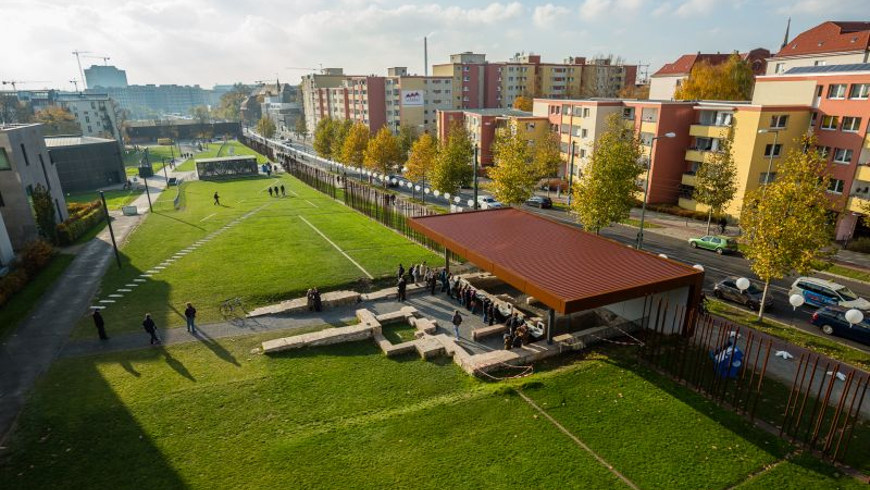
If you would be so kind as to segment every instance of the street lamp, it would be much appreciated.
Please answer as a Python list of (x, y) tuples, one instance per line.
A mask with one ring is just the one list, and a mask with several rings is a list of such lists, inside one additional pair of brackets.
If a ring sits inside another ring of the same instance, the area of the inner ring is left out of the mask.
[(474, 147), (473, 162), (473, 209), (478, 209), (478, 156), (479, 148), (476, 143)]
[(638, 250), (642, 249), (643, 243), (643, 234), (647, 197), (649, 189), (649, 185), (654, 154), (655, 144), (656, 140), (663, 138), (673, 138), (676, 136), (674, 132), (669, 132), (659, 136), (653, 137), (651, 141), (650, 150), (650, 159), (647, 168), (647, 173), (645, 181), (645, 185), (639, 229), (637, 236), (637, 243), (636, 247)]
[(765, 186), (770, 183), (770, 177), (774, 155), (776, 150), (778, 135), (781, 129), (772, 128), (768, 129), (763, 129), (757, 130), (759, 134), (774, 133), (774, 139), (772, 147), (770, 152), (768, 164), (767, 171), (764, 182)]
[[(576, 142), (572, 140), (570, 148), (570, 168), (569, 172), (568, 195), (568, 205), (570, 209), (572, 202), (572, 190), (574, 171), (574, 162)], [(548, 190), (549, 188), (549, 182), (548, 184)]]

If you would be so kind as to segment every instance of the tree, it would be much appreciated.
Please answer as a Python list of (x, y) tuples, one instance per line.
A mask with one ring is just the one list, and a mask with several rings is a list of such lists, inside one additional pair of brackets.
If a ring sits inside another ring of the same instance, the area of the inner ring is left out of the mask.
[(689, 76), (676, 91), (673, 97), (677, 100), (750, 100), (754, 83), (754, 76), (750, 63), (734, 53), (724, 63), (713, 65), (706, 61), (698, 62), (692, 69)]
[(191, 115), (201, 126), (211, 121), (211, 113), (207, 106), (201, 105), (193, 107), (190, 110)]
[(32, 122), (33, 118), (33, 110), (30, 102), (21, 102), (15, 94), (0, 94), (0, 124), (7, 123), (15, 123), (22, 124)]
[(531, 112), (533, 108), (533, 100), (529, 97), (521, 95), (514, 99), (513, 108), (519, 110), (524, 111)]
[(67, 110), (58, 106), (48, 106), (35, 113), (35, 122), (39, 123), (44, 125), (44, 135), (66, 135), (81, 134), (81, 130), (73, 115)]
[(302, 138), (304, 142), (308, 135), (308, 130), (306, 120), (304, 114), (300, 114), (296, 121), (294, 128), (294, 132), (298, 138)]
[(455, 120), (450, 127), (447, 141), (439, 151), (436, 161), (431, 173), (431, 184), (433, 188), (443, 193), (456, 194), (461, 187), (470, 183), (473, 176), (473, 170), (470, 164), (473, 156), (473, 149), (468, 132), (464, 124)]
[(398, 140), (402, 155), (403, 160), (407, 159), (413, 144), (420, 137), (417, 131), (413, 126), (401, 125), (398, 134)]
[(490, 186), (497, 200), (510, 204), (520, 204), (524, 202), (534, 193), (534, 187), (539, 175), (532, 163), (532, 153), (527, 141), (519, 131), (515, 131), (513, 127), (498, 129), (493, 147), (494, 166), (489, 169), (489, 176), (492, 180)]
[(354, 124), (352, 120), (347, 119), (340, 121), (335, 121), (334, 132), (334, 138), (331, 147), (332, 158), (335, 160), (341, 160), (343, 147), (346, 138)]
[(241, 121), (241, 105), (248, 97), (250, 93), (250, 89), (246, 86), (242, 84), (235, 84), (231, 90), (221, 96), (218, 106), (215, 112), (216, 116), (226, 120), (237, 121)]
[(428, 133), (424, 133), (421, 137), (414, 142), (410, 151), (406, 166), (407, 166), (406, 178), (414, 182), (422, 180), (427, 180), (435, 166), (438, 156), (438, 148), (437, 141)]
[(635, 99), (644, 100), (649, 98), (650, 85), (648, 84), (638, 85), (631, 84), (624, 87), (618, 92), (618, 97), (625, 99)]
[[(379, 173), (385, 175), (396, 171), (397, 167), (402, 163), (401, 150), (399, 146), (397, 138), (386, 127), (382, 127), (376, 134), (374, 138), (370, 139), (364, 154), (364, 163), (366, 167)], [(386, 178), (383, 185), (386, 186)]]
[(351, 127), (346, 137), (342, 146), (340, 160), (344, 163), (356, 167), (362, 167), (364, 161), (364, 157), (370, 138), (370, 132), (367, 126), (360, 122), (356, 122)]
[(333, 154), (333, 148), (338, 152), (338, 147), (334, 146), (336, 127), (336, 123), (330, 118), (326, 117), (318, 121), (314, 134), (313, 148), (319, 156), (328, 159), (332, 158)]
[(41, 184), (37, 184), (31, 193), (31, 197), (33, 209), (40, 234), (52, 243), (57, 243), (55, 206), (50, 192)]
[(701, 164), (696, 174), (696, 182), (693, 194), (694, 200), (709, 207), (706, 235), (710, 233), (710, 226), (713, 213), (721, 213), (725, 205), (732, 200), (737, 189), (736, 183), (737, 169), (734, 161), (732, 148), (734, 137), (734, 126), (729, 129), (727, 137), (720, 140), (719, 148), (708, 161)]
[(595, 142), (591, 158), (582, 176), (574, 187), (572, 209), (585, 229), (598, 233), (603, 227), (627, 218), (634, 203), (634, 195), (637, 190), (637, 178), (643, 171), (643, 167), (639, 162), (642, 155), (640, 142), (635, 132), (624, 124), (619, 114), (612, 114), (607, 121), (607, 128)]
[(262, 116), (257, 123), (256, 128), (257, 132), (264, 137), (268, 139), (272, 138), (276, 131), (276, 125), (270, 118), (266, 116)]
[(537, 178), (542, 178), (556, 175), (563, 163), (561, 155), (559, 133), (549, 131), (545, 133), (540, 133), (534, 141), (533, 154), (533, 165)]
[(813, 137), (804, 137), (799, 148), (792, 149), (782, 161), (778, 162), (776, 178), (770, 183), (746, 194), (741, 214), (740, 225), (744, 235), (745, 255), (750, 262), (752, 271), (764, 282), (764, 290), (759, 309), (758, 319), (763, 320), (765, 302), (771, 280), (783, 278), (794, 273), (804, 274), (812, 270), (814, 265), (830, 253), (825, 250), (830, 244), (832, 229), (827, 219), (831, 204), (826, 194), (829, 183), (826, 160), (814, 146)]

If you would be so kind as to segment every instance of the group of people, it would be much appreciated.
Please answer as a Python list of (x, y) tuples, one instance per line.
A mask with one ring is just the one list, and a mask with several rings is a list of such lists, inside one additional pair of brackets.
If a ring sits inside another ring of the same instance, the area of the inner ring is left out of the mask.
[(321, 295), (317, 288), (313, 287), (308, 290), (306, 295), (307, 301), (308, 311), (315, 311), (319, 312), (322, 311), (322, 304)]
[(280, 186), (270, 187), (268, 188), (268, 192), (270, 196), (279, 197), (286, 197), (286, 191), (285, 187), (282, 183)]
[[(142, 325), (144, 329), (150, 336), (150, 344), (153, 345), (163, 343), (158, 333), (157, 327), (150, 313), (146, 313)], [(195, 324), (195, 320), (197, 312), (196, 308), (188, 301), (184, 313), (186, 321), (187, 332), (193, 334), (198, 334)], [(96, 327), (100, 340), (108, 340), (109, 338), (106, 333), (105, 328), (105, 321), (102, 316), (99, 308), (95, 308), (92, 313), (92, 318)]]
[(504, 349), (508, 350), (515, 347), (520, 347), (525, 344), (528, 344), (530, 339), (530, 330), (522, 315), (514, 311), (509, 318), (504, 322), (507, 329), (503, 337), (504, 341)]
[(442, 283), (441, 291), (445, 292), (446, 277), (449, 275), (444, 268), (438, 269), (428, 266), (425, 260), (421, 263), (412, 265), (408, 272), (400, 262), (397, 272), (397, 299), (402, 302), (406, 300), (406, 291), (409, 280), (413, 281), (416, 286), (422, 282), (432, 295), (436, 294), (437, 284), (440, 279)]

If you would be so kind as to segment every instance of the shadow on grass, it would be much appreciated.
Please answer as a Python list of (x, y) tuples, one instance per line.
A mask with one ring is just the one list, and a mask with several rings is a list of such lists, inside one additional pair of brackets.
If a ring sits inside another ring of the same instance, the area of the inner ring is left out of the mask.
[(182, 376), (196, 383), (196, 378), (192, 375), (182, 362), (173, 357), (163, 344), (159, 344), (158, 348), (160, 352), (163, 356), (167, 364), (175, 371)]
[(206, 229), (200, 226), (178, 218), (166, 213), (158, 211), (154, 211), (153, 214), (162, 216), (163, 217), (177, 221), (184, 224), (198, 229), (203, 231), (207, 231)]
[(194, 335), (198, 340), (210, 350), (219, 358), (238, 367), (241, 366), (235, 357), (215, 340), (199, 329)]

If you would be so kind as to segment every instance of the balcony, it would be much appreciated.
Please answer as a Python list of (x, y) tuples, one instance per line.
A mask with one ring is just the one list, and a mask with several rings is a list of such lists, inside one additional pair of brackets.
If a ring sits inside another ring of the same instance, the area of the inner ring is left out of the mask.
[(855, 176), (855, 180), (870, 182), (870, 166), (866, 165), (859, 165), (856, 172)]
[(682, 184), (693, 187), (696, 186), (697, 179), (695, 174), (693, 173), (683, 173), (682, 175), (681, 182)]
[(867, 206), (870, 204), (870, 196), (866, 197), (862, 197), (854, 195), (848, 199), (846, 207), (848, 211), (859, 213), (866, 213)]
[(713, 152), (708, 150), (688, 149), (686, 153), (685, 159), (689, 161), (702, 163), (709, 162), (713, 156)]
[(657, 126), (657, 122), (643, 121), (641, 124), (640, 131), (655, 134), (656, 132)]
[(729, 126), (719, 126), (696, 124), (690, 126), (690, 135), (694, 137), (699, 137), (719, 139), (723, 139), (727, 137), (729, 129)]

